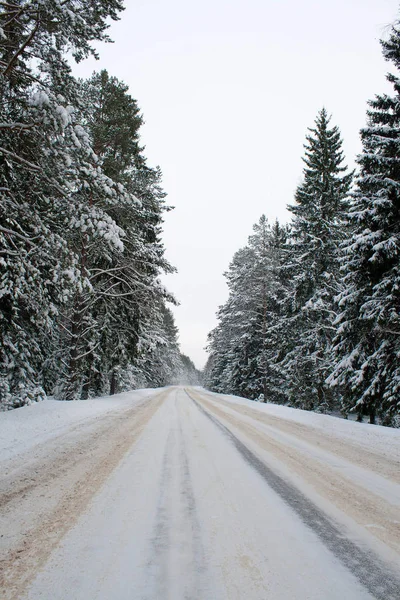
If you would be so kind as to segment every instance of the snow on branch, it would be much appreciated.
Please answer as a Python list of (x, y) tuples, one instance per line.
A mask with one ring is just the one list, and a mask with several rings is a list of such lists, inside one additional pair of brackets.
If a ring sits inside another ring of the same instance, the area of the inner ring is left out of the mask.
[(12, 69), (18, 57), (32, 41), (39, 28), (40, 23), (40, 19), (38, 19), (33, 29), (25, 41), (22, 45), (14, 55), (9, 62), (3, 74), (5, 78), (8, 76)]
[(17, 129), (31, 129), (37, 125), (35, 123), (27, 124), (22, 123), (18, 122), (13, 122), (11, 123), (0, 123), (0, 129), (12, 129), (10, 130)]

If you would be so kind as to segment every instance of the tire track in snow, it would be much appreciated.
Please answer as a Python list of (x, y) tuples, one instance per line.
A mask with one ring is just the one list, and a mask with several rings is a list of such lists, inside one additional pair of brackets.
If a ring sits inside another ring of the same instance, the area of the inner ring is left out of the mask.
[(246, 415), (240, 416), (223, 403), (209, 401), (209, 394), (199, 396), (203, 405), (223, 422), (232, 425), (259, 447), (291, 470), (296, 475), (315, 488), (320, 496), (326, 499), (346, 515), (397, 554), (400, 553), (399, 488), (397, 484), (388, 481), (364, 469), (359, 472), (358, 467), (341, 461), (341, 457), (336, 458), (336, 449), (332, 452), (321, 451), (318, 441), (314, 440), (312, 430), (309, 437), (311, 443), (297, 442), (295, 437), (281, 432), (279, 428), (266, 426), (264, 421)]
[(161, 471), (157, 512), (150, 545), (149, 558), (146, 564), (146, 578), (154, 588), (144, 595), (145, 600), (172, 599), (192, 600), (197, 597), (201, 598), (204, 585), (204, 579), (207, 569), (190, 470), (188, 455), (182, 427), (180, 411), (177, 410), (175, 397), (173, 419), (166, 443)]
[(305, 525), (309, 527), (332, 553), (353, 575), (368, 591), (377, 600), (397, 600), (400, 596), (400, 578), (371, 551), (363, 548), (344, 536), (341, 532), (339, 526), (301, 492), (271, 469), (263, 462), (223, 424), (213, 415), (208, 412), (193, 396), (186, 391), (189, 397), (197, 407), (215, 426), (219, 428), (235, 447), (243, 459), (265, 480), (268, 485), (297, 515)]
[[(218, 397), (218, 403), (232, 411), (262, 423), (286, 434), (294, 436), (306, 442), (312, 441), (314, 445), (334, 453), (340, 457), (360, 467), (400, 484), (400, 475), (399, 462), (388, 457), (377, 450), (369, 450), (364, 446), (360, 447), (357, 443), (349, 439), (345, 441), (334, 437), (309, 425), (285, 419), (256, 409), (252, 407), (234, 403)], [(211, 401), (216, 401), (216, 396), (207, 392), (202, 391), (202, 395)]]
[[(164, 453), (159, 488), (158, 503), (155, 523), (151, 539), (150, 557), (146, 564), (146, 568), (147, 574), (146, 579), (150, 582), (155, 582), (155, 597), (166, 597), (166, 591), (165, 587), (168, 580), (168, 549), (170, 546), (170, 531), (168, 523), (168, 483), (171, 478), (171, 461), (170, 457), (174, 442), (173, 432), (171, 428), (168, 436)], [(151, 596), (146, 595), (144, 599), (149, 600), (153, 597), (153, 593)]]
[[(182, 494), (185, 501), (184, 506), (186, 520), (189, 524), (191, 545), (194, 567), (194, 581), (192, 587), (194, 592), (198, 594), (202, 597), (204, 578), (207, 572), (207, 568), (204, 549), (201, 534), (201, 530), (198, 517), (196, 501), (193, 486), (186, 444), (183, 433), (180, 421), (179, 426), (181, 446), (182, 468)], [(192, 600), (194, 596), (193, 593), (186, 596), (187, 600)]]

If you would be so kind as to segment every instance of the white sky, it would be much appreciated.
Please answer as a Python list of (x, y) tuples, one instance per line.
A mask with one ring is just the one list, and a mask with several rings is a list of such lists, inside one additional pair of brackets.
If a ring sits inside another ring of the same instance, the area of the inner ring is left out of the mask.
[(164, 238), (168, 260), (178, 268), (178, 274), (166, 277), (166, 284), (182, 304), (174, 310), (180, 333), (181, 348), (201, 369), (206, 359), (205, 347), (207, 334), (216, 324), (215, 312), (227, 297), (227, 288), (222, 273), (227, 269), (234, 252), (244, 245), (253, 225), (264, 212), (269, 219), (289, 220), (286, 205), (292, 202), (294, 190), (301, 180), (303, 148), (307, 127), (312, 126), (318, 111), (325, 105), (342, 134), (347, 162), (351, 167), (360, 147), (358, 131), (365, 123), (366, 100), (388, 89), (384, 76), (391, 67), (383, 60), (378, 40), (388, 32), (388, 27), (398, 16), (399, 0), (203, 0), (199, 2), (184, 0), (129, 0), (120, 21), (111, 25), (110, 34), (115, 43), (99, 46), (100, 61), (86, 61), (73, 69), (77, 76), (88, 77), (94, 69), (105, 69), (129, 85), (131, 95), (138, 100), (146, 122), (142, 130), (145, 153), (151, 166), (160, 165), (164, 175), (163, 184), (174, 210), (166, 216)]

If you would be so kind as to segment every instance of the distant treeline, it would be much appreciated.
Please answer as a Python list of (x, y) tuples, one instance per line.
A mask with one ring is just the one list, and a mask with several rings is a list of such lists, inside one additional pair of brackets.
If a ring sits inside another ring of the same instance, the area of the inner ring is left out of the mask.
[[(354, 411), (360, 420), (366, 414), (374, 424), (377, 417), (385, 425), (400, 426), (400, 83), (398, 75), (390, 74), (386, 77), (394, 89), (393, 94), (377, 96), (369, 102), (367, 126), (361, 131), (363, 149), (357, 160), (357, 174), (348, 172), (343, 164), (342, 143), (338, 128), (330, 125), (330, 119), (325, 109), (321, 110), (306, 139), (303, 178), (295, 194), (294, 203), (288, 207), (293, 216), (289, 225), (269, 224), (264, 215), (256, 225), (247, 245), (235, 254), (226, 276), (230, 292), (228, 300), (218, 311), (218, 325), (209, 335), (209, 358), (205, 372), (205, 382), (211, 390), (323, 412), (339, 410), (345, 415)], [(385, 58), (400, 69), (400, 30), (398, 22), (392, 27), (390, 39), (381, 42)]]

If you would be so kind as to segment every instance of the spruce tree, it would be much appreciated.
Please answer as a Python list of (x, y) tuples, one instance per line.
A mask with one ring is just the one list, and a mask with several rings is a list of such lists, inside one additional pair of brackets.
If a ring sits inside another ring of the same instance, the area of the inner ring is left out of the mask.
[[(336, 366), (330, 382), (339, 386), (343, 394), (343, 410), (370, 415), (370, 422), (374, 423), (378, 413), (385, 424), (395, 424), (400, 411), (400, 368), (399, 364), (400, 348), (400, 272), (399, 268), (400, 238), (400, 82), (398, 75), (390, 74), (386, 77), (393, 87), (392, 95), (379, 95), (369, 102), (368, 124), (361, 132), (363, 150), (357, 160), (360, 170), (349, 216), (354, 232), (344, 244), (342, 256), (345, 288), (339, 298), (340, 314), (338, 320), (338, 333), (335, 340)], [(385, 59), (392, 62), (396, 69), (400, 69), (400, 28), (398, 24), (392, 27), (390, 38), (382, 44)]]
[(291, 284), (288, 289), (285, 305), (285, 317), (281, 323), (285, 333), (286, 354), (284, 365), (288, 382), (288, 394), (291, 404), (311, 410), (331, 410), (334, 401), (331, 390), (325, 381), (330, 372), (331, 364), (331, 342), (335, 328), (333, 324), (335, 317), (334, 297), (340, 291), (338, 271), (338, 247), (344, 235), (345, 214), (348, 207), (348, 196), (352, 179), (352, 173), (345, 174), (347, 168), (343, 164), (342, 141), (337, 127), (330, 127), (330, 119), (323, 108), (316, 117), (315, 128), (310, 129), (306, 138), (304, 164), (304, 179), (297, 189), (295, 196), (295, 204), (288, 207), (294, 216), (291, 229), (291, 242), (287, 249), (287, 261), (283, 268), (287, 279)]

